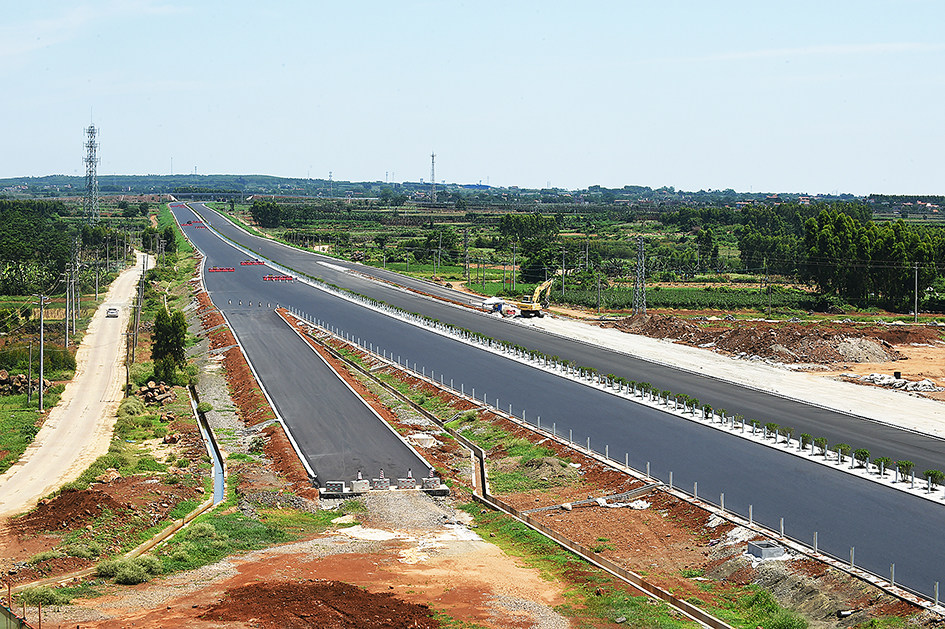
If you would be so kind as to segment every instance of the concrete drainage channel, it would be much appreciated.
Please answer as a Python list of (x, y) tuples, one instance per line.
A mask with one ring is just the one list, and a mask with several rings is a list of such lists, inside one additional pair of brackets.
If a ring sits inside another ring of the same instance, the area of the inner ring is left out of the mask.
[[(448, 433), (470, 452), (474, 461), (473, 485), (478, 492), (472, 493), (475, 500), (496, 510), (504, 512), (530, 528), (544, 535), (588, 562), (633, 586), (645, 595), (664, 601), (680, 613), (697, 622), (713, 629), (732, 629), (732, 626), (713, 616), (696, 606), (647, 581), (640, 576), (602, 557), (588, 548), (544, 526), (527, 513), (519, 511), (490, 494), (483, 449), (446, 425), (442, 421), (358, 364), (345, 357), (323, 341), (328, 337), (345, 343), (341, 338), (319, 328), (320, 334), (311, 333), (311, 337), (321, 344), (333, 357), (376, 384)], [(660, 487), (661, 483), (656, 481), (636, 490), (608, 498), (621, 500), (641, 496)], [(361, 494), (371, 490), (369, 482), (363, 479), (358, 487), (362, 489)], [(343, 497), (356, 495), (350, 487), (348, 492), (340, 495), (332, 494), (330, 497)], [(418, 374), (402, 369), (413, 377), (421, 378)], [(297, 317), (303, 324), (310, 325), (307, 321)], [(376, 355), (372, 355), (376, 360), (382, 360)], [(426, 382), (440, 386), (427, 379)], [(392, 367), (397, 367), (392, 363), (387, 363)], [(452, 395), (456, 392), (446, 390)], [(324, 491), (323, 496), (329, 497)], [(490, 412), (497, 412), (490, 408)]]
[[(181, 519), (173, 522), (158, 534), (126, 553), (125, 558), (137, 557), (155, 548), (192, 522), (201, 515), (223, 500), (225, 495), (225, 463), (218, 445), (204, 414), (197, 410), (198, 401), (196, 389), (189, 387), (188, 392), (194, 416), (198, 419), (198, 423), (208, 451), (213, 463), (214, 488), (212, 497)], [(28, 624), (25, 618), (25, 607), (23, 618), (7, 606), (11, 603), (11, 595), (29, 588), (64, 584), (75, 579), (90, 576), (95, 573), (96, 568), (92, 567), (70, 573), (19, 585), (15, 587), (8, 587), (7, 605), (0, 605), (0, 629), (32, 629), (33, 625)], [(40, 620), (42, 615), (42, 605), (38, 611)]]
[[(921, 608), (945, 615), (945, 606), (941, 605), (937, 596), (931, 601), (904, 588), (892, 581), (855, 566), (852, 556), (849, 563), (833, 557), (754, 522), (751, 515), (746, 519), (725, 509), (724, 504), (717, 506), (671, 485), (660, 488), (681, 500), (688, 502), (721, 518), (768, 538), (760, 547), (747, 550), (751, 554), (767, 552), (771, 555), (789, 549), (863, 580), (893, 596)], [(361, 367), (343, 356), (328, 345), (321, 343), (333, 356), (378, 384), (438, 425), (474, 453), (478, 469), (474, 485), (482, 490), (482, 495), (474, 494), (475, 499), (506, 513), (547, 536), (598, 566), (636, 586), (632, 577), (643, 580), (606, 559), (548, 529), (512, 507), (489, 495), (483, 451), (477, 446), (446, 426), (442, 422)], [(371, 350), (360, 343), (360, 339), (348, 338), (343, 332), (327, 329), (298, 311), (289, 313), (301, 323), (319, 331), (321, 335), (349, 345), (358, 351), (370, 355), (374, 360), (410, 375), (450, 394), (478, 404), (483, 403), (430, 377)], [(550, 438), (604, 464), (646, 482), (659, 481), (642, 472), (546, 429), (531, 424), (502, 410), (486, 405), (489, 411), (545, 438)], [(850, 473), (856, 473), (852, 469), (824, 462), (824, 466)], [(661, 406), (661, 400), (635, 399), (639, 403)], [(768, 447), (779, 447), (762, 438), (756, 441)], [(713, 426), (721, 430), (727, 429), (724, 419)], [(721, 620), (713, 619), (720, 624), (708, 626), (727, 627)], [(627, 572), (631, 577), (623, 576), (620, 571)], [(884, 482), (874, 476), (870, 480)], [(647, 594), (655, 594), (640, 586)], [(697, 421), (691, 414), (687, 419)], [(753, 435), (741, 433), (748, 439)], [(684, 411), (677, 414), (684, 416), (688, 414)], [(685, 600), (680, 602), (692, 608)], [(663, 408), (668, 412), (674, 412), (669, 408)]]

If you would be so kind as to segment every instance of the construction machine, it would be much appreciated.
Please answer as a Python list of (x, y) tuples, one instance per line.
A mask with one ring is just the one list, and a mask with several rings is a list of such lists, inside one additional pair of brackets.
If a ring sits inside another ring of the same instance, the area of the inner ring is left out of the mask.
[[(552, 278), (538, 285), (531, 296), (525, 295), (521, 302), (513, 302), (515, 306), (519, 309), (522, 317), (532, 317), (534, 316), (543, 317), (542, 307), (547, 307), (547, 296), (555, 279), (556, 278)], [(542, 300), (543, 293), (545, 297), (544, 303)]]

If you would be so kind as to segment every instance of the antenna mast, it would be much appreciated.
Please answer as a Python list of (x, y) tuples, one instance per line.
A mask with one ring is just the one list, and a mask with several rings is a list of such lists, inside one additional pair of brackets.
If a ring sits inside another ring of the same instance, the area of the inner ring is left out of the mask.
[(96, 141), (97, 130), (92, 123), (86, 130), (87, 139), (85, 144), (86, 152), (86, 193), (84, 201), (84, 211), (87, 221), (95, 223), (99, 218), (99, 191), (97, 177), (97, 165), (99, 161), (97, 154), (98, 143)]
[(437, 202), (436, 201), (436, 196), (435, 173), (435, 153), (431, 153), (431, 198), (433, 203)]

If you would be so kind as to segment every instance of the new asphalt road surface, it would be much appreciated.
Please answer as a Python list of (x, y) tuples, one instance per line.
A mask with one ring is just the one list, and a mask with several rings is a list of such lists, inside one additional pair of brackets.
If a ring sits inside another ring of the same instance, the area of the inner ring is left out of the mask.
[[(201, 203), (193, 205), (215, 230), (267, 258), (297, 271), (391, 304), (410, 312), (417, 312), (506, 342), (520, 345), (588, 367), (593, 367), (603, 374), (611, 374), (639, 382), (648, 382), (658, 389), (687, 394), (704, 404), (765, 423), (770, 422), (796, 429), (796, 434), (808, 433), (815, 437), (826, 437), (829, 444), (844, 443), (869, 450), (873, 455), (914, 462), (917, 470), (945, 469), (945, 440), (901, 429), (723, 381), (704, 375), (678, 369), (512, 323), (465, 308), (460, 308), (431, 299), (423, 299), (415, 293), (362, 277), (368, 275), (448, 299), (469, 303), (470, 295), (387, 271), (306, 252), (247, 233)], [(333, 321), (358, 336), (371, 338), (371, 328), (357, 328), (347, 322)]]
[[(285, 298), (291, 295), (297, 300), (313, 290), (299, 285), (263, 281), (262, 277), (274, 271), (264, 266), (240, 266), (246, 257), (205, 229), (185, 226), (186, 233), (207, 257), (205, 268), (205, 282), (215, 304), (223, 312), (276, 411), (287, 425), (316, 481), (321, 486), (332, 480), (352, 481), (360, 470), (365, 479), (378, 477), (381, 471), (389, 478), (403, 477), (411, 470), (416, 477), (425, 476), (428, 469), (427, 463), (378, 417), (274, 311), (276, 302), (289, 303)], [(206, 272), (213, 266), (233, 267), (233, 272)], [(270, 288), (269, 293), (258, 291), (257, 287)]]
[[(939, 542), (939, 524), (945, 516), (945, 506), (849, 475), (833, 471), (804, 458), (757, 444), (496, 355), (387, 316), (297, 282), (276, 283), (261, 280), (272, 269), (238, 266), (245, 255), (218, 240), (211, 230), (183, 228), (207, 257), (207, 264), (234, 267), (235, 273), (208, 274), (208, 286), (219, 308), (267, 311), (276, 304), (290, 305), (374, 345), (378, 351), (463, 389), (489, 404), (522, 415), (534, 424), (540, 415), (543, 427), (553, 423), (557, 432), (583, 445), (589, 440), (593, 448), (623, 462), (625, 452), (632, 466), (644, 469), (648, 461), (653, 475), (667, 482), (672, 471), (675, 485), (691, 492), (694, 481), (699, 483), (699, 495), (716, 502), (724, 491), (726, 508), (747, 516), (751, 504), (755, 521), (776, 529), (783, 517), (786, 535), (810, 544), (816, 531), (820, 549), (846, 559), (854, 546), (857, 565), (885, 576), (895, 562), (897, 582), (929, 595), (936, 581), (945, 580), (945, 549)], [(273, 365), (283, 364), (280, 373), (296, 370), (302, 346), (276, 346), (263, 340), (251, 353), (273, 351)], [(304, 398), (312, 387), (303, 377), (281, 395)], [(187, 209), (174, 211), (183, 222), (194, 217)], [(320, 443), (314, 442), (302, 447), (318, 453)], [(240, 336), (253, 333), (245, 327)]]

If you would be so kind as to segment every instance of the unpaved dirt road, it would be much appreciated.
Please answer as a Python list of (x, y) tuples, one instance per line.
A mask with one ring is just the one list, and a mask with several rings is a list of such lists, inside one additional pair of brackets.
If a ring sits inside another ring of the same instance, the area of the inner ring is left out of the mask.
[[(76, 354), (76, 375), (64, 390), (59, 404), (52, 409), (33, 443), (26, 450), (18, 463), (0, 477), (0, 517), (6, 517), (30, 508), (42, 497), (63, 484), (75, 479), (96, 459), (107, 451), (111, 439), (116, 410), (123, 396), (125, 340), (124, 333), (128, 325), (135, 288), (142, 271), (145, 254), (138, 252), (136, 265), (124, 271), (113, 283), (93, 318)], [(107, 307), (120, 307), (118, 318), (105, 318)]]

